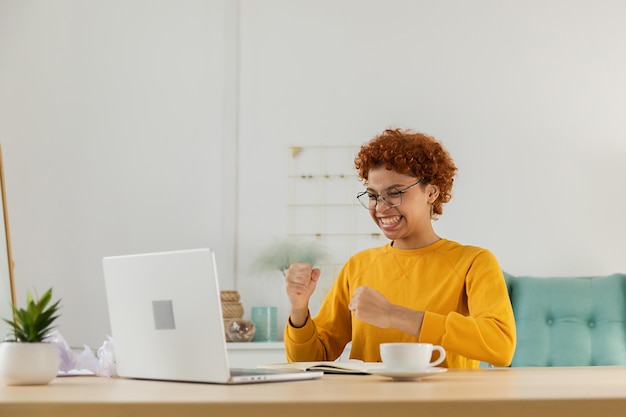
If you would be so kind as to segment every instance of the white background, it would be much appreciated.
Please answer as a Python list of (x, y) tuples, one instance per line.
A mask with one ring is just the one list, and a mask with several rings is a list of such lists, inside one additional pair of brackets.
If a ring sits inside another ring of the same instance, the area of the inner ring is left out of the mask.
[[(626, 199), (622, 193), (626, 170), (626, 4), (618, 1), (550, 0), (401, 1), (319, 0), (313, 3), (282, 0), (85, 1), (0, 0), (0, 140), (4, 151), (6, 183), (18, 298), (22, 299), (26, 289), (53, 287), (64, 303), (61, 330), (71, 344), (99, 346), (109, 331), (100, 258), (105, 255), (206, 246), (217, 249), (222, 288), (237, 287), (248, 313), (251, 305), (278, 304), (282, 321), (287, 315), (281, 275), (255, 273), (250, 266), (258, 252), (287, 233), (289, 146), (359, 145), (389, 126), (413, 128), (435, 136), (447, 146), (459, 168), (452, 199), (434, 228), (443, 237), (492, 249), (505, 271), (522, 275), (582, 275), (625, 272)], [(341, 163), (351, 170), (351, 156)]]

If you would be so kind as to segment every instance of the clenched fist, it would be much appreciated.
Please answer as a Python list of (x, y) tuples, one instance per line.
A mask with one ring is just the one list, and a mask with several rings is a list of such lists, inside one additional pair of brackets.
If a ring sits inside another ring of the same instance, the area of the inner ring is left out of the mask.
[(356, 287), (348, 307), (353, 312), (355, 317), (372, 325), (382, 328), (395, 328), (416, 337), (419, 337), (424, 316), (424, 312), (393, 304), (386, 299), (381, 293), (367, 286)]
[(379, 292), (367, 286), (361, 286), (355, 290), (348, 307), (354, 314), (356, 318), (378, 327), (387, 328), (391, 326), (391, 317), (393, 305)]
[(293, 263), (287, 270), (285, 274), (286, 291), (291, 305), (290, 319), (292, 324), (297, 327), (304, 325), (308, 315), (308, 306), (309, 300), (315, 289), (320, 276), (320, 270), (317, 268), (313, 268), (311, 264), (307, 263)]

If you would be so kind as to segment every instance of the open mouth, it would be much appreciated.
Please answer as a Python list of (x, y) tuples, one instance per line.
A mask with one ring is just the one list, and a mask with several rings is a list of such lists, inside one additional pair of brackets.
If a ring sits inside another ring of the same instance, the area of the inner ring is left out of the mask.
[(379, 217), (379, 221), (384, 225), (391, 225), (397, 223), (401, 220), (403, 216), (399, 215), (395, 215), (397, 216), (385, 217)]

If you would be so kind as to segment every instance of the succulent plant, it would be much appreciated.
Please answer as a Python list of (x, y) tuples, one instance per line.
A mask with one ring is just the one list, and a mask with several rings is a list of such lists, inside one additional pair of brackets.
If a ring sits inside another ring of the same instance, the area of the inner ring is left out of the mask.
[(60, 299), (51, 305), (52, 293), (52, 287), (41, 297), (36, 300), (28, 290), (27, 293), (26, 308), (18, 308), (16, 305), (12, 304), (13, 316), (13, 320), (2, 319), (11, 326), (16, 341), (22, 342), (33, 343), (43, 342), (50, 331), (55, 327), (54, 323), (59, 316), (58, 312), (60, 308)]

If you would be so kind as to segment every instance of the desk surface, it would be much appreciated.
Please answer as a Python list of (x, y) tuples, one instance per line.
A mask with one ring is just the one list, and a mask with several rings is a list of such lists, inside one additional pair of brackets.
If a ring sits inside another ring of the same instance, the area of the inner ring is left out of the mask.
[(48, 386), (0, 386), (0, 416), (71, 416), (90, 417), (131, 415), (152, 416), (231, 416), (278, 417), (339, 416), (343, 417), (428, 415), (469, 417), (474, 416), (621, 416), (626, 415), (626, 367), (572, 367), (568, 368), (516, 368), (464, 370), (452, 370), (417, 381), (407, 382), (395, 382), (385, 377), (372, 375), (326, 375), (318, 380), (231, 386), (203, 384), (145, 381), (96, 377), (58, 377)]

